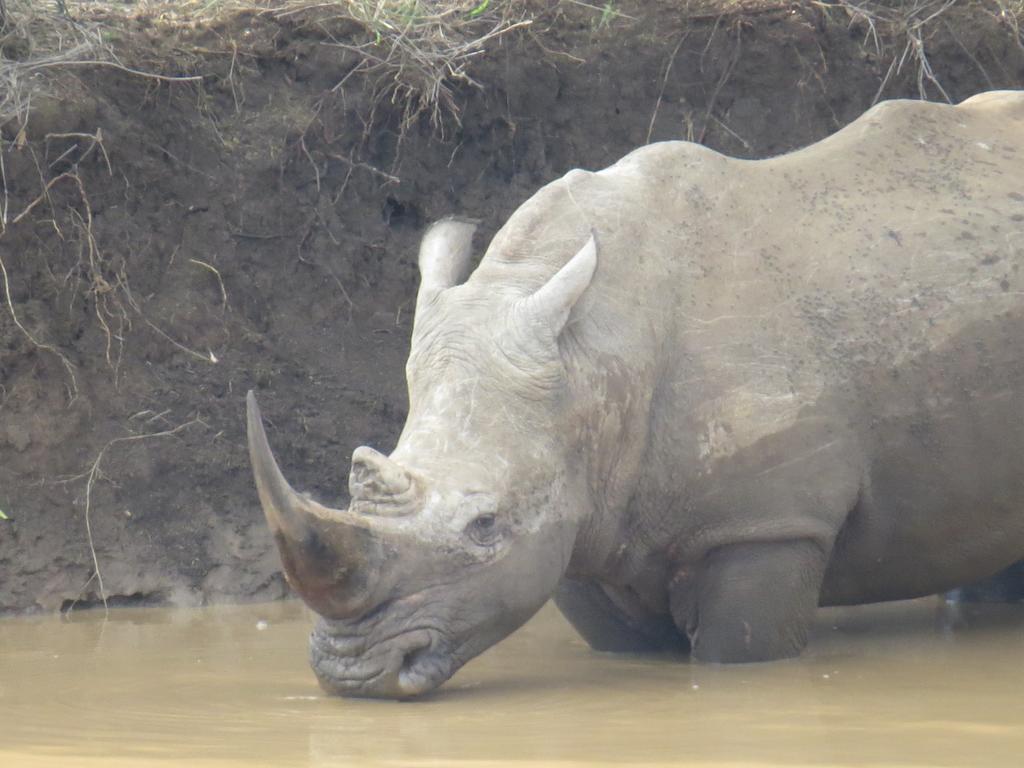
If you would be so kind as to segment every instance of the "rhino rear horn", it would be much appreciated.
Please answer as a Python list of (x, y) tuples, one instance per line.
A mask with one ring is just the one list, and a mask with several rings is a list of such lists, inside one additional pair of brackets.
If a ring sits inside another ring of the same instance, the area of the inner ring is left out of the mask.
[(269, 446), (260, 411), (252, 391), (247, 394), (247, 424), (249, 451), (261, 504), (279, 551), (286, 576), (290, 585), (314, 611), (327, 618), (342, 619), (359, 615), (373, 604), (375, 587), (382, 571), (384, 548), (376, 532), (352, 513), (328, 508), (295, 491), (283, 476)]
[(437, 222), (428, 229), (422, 240), (419, 252), (419, 267), (421, 279), (417, 300), (417, 314), (443, 291), (461, 282), (466, 276), (472, 253), (472, 238), (478, 224), (474, 221), (465, 219), (448, 218)]
[(537, 291), (525, 299), (523, 306), (525, 316), (532, 322), (547, 330), (555, 336), (559, 335), (568, 321), (571, 311), (584, 292), (591, 284), (597, 265), (597, 250), (596, 235), (593, 231), (585, 245), (552, 277)]
[(405, 469), (384, 455), (367, 446), (361, 446), (354, 451), (352, 457), (352, 467), (349, 479), (349, 489), (352, 500), (352, 510), (361, 514), (398, 515), (408, 514), (414, 511), (417, 497), (415, 480)]

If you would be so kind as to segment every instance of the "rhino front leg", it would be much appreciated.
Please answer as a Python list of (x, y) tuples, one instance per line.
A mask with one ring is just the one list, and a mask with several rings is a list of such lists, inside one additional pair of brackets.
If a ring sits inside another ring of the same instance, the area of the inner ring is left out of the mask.
[(562, 578), (553, 598), (560, 611), (589, 645), (596, 651), (623, 653), (638, 653), (664, 651), (685, 651), (689, 648), (686, 638), (677, 629), (669, 617), (653, 615), (633, 603), (629, 596), (609, 589), (596, 582)]
[(693, 658), (701, 662), (732, 663), (764, 661), (797, 656), (806, 644), (809, 627), (815, 614), (827, 558), (820, 545), (809, 540), (749, 543), (722, 546), (712, 551), (693, 570), (681, 570), (673, 580), (670, 590), (672, 615), (678, 627), (686, 632), (691, 641)]
[(959, 602), (981, 602), (986, 603), (1009, 602), (1019, 602), (1024, 601), (1024, 559), (1001, 571), (988, 579), (962, 587), (947, 594), (947, 600)]

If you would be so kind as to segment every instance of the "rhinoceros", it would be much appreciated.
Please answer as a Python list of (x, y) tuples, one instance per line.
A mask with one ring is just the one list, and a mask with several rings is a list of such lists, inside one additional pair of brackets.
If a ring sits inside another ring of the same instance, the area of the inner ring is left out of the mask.
[(472, 658), (517, 629), (551, 597), (591, 647), (603, 650), (687, 649), (698, 662), (753, 662), (799, 655), (817, 607), (921, 597), (982, 579), (1024, 556), (1024, 91), (984, 93), (954, 106), (911, 101), (882, 102), (837, 134), (797, 152), (759, 161), (732, 159), (690, 142), (645, 145), (598, 173), (575, 170), (544, 187), (512, 214), (471, 274), (473, 223), (452, 218), (431, 226), (421, 241), (419, 287), (407, 367), (409, 415), (392, 454), (361, 446), (352, 453), (348, 509), (330, 509), (289, 486), (271, 454), (255, 399), (248, 394), (248, 444), (260, 498), (291, 585), (320, 618), (310, 638), (311, 665), (326, 691), (351, 696), (407, 698), (436, 688)]

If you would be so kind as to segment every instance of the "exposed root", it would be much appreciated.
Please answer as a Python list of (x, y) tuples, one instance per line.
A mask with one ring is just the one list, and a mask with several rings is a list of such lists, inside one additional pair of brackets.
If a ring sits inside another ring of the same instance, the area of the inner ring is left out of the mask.
[(190, 262), (206, 269), (214, 274), (217, 280), (222, 298), (221, 309), (222, 315), (227, 311), (228, 303), (228, 298), (224, 282), (220, 272), (213, 266), (206, 262), (193, 258), (189, 258)]
[[(734, 52), (728, 63), (722, 71), (717, 81), (707, 104), (702, 122), (701, 130), (696, 138), (697, 143), (703, 143), (712, 120), (719, 96), (722, 90), (731, 77), (742, 55), (742, 38), (743, 20), (734, 20), (732, 27), (735, 33), (735, 41)], [(716, 26), (709, 38), (705, 52), (710, 47), (722, 17), (716, 21)]]
[[(87, 541), (94, 570), (90, 578), (80, 590), (85, 590), (95, 577), (106, 616), (109, 615), (107, 597), (93, 535), (91, 523), (92, 501), (92, 491), (97, 480), (102, 478), (101, 464), (108, 450), (118, 444), (154, 438), (168, 437), (176, 434), (195, 424), (205, 424), (200, 418), (195, 418), (172, 429), (159, 432), (131, 435), (112, 439), (102, 447), (88, 468), (79, 474), (57, 480), (57, 484), (70, 484), (85, 479), (84, 518)], [(81, 599), (81, 593), (72, 605)]]
[[(91, 299), (93, 313), (104, 338), (104, 359), (113, 374), (114, 384), (118, 385), (126, 335), (136, 316), (175, 347), (189, 355), (208, 363), (218, 363), (217, 357), (212, 351), (198, 352), (179, 342), (146, 317), (131, 291), (124, 256), (110, 258), (101, 251), (94, 230), (93, 210), (85, 184), (79, 172), (79, 164), (95, 152), (100, 153), (109, 175), (113, 177), (113, 170), (102, 132), (98, 129), (95, 134), (81, 133), (50, 133), (45, 138), (47, 149), (54, 140), (72, 140), (72, 144), (45, 166), (37, 160), (42, 186), (41, 192), (8, 221), (9, 206), (3, 152), (0, 152), (0, 179), (4, 183), (0, 212), (0, 243), (18, 223), (35, 220), (39, 207), (45, 205), (51, 212), (48, 219), (64, 249), (71, 250), (70, 264), (64, 265), (64, 279), (51, 275), (61, 290), (70, 290), (72, 297), (83, 295)], [(7, 309), (16, 327), (34, 346), (58, 357), (69, 376), (69, 403), (75, 400), (79, 393), (75, 365), (57, 346), (42, 341), (25, 326), (16, 310), (11, 288), (11, 276), (6, 262), (0, 256), (0, 270)], [(221, 295), (221, 311), (225, 313), (228, 303), (227, 291), (221, 273), (207, 262), (190, 259), (216, 276)], [(55, 188), (69, 184), (74, 188), (76, 200), (68, 201), (55, 200)], [(45, 181), (45, 169), (73, 161), (72, 168)]]
[[(61, 362), (69, 376), (69, 402), (75, 400), (79, 393), (75, 371), (76, 367), (66, 355), (54, 345), (39, 340), (22, 323), (17, 313), (11, 291), (10, 276), (1, 251), (0, 254), (0, 276), (3, 282), (4, 296), (8, 310), (14, 324), (33, 346), (56, 356)], [(0, 241), (6, 233), (9, 226), (8, 221), (9, 199), (3, 154), (0, 150), (0, 178), (3, 188), (3, 202), (0, 211)], [(49, 191), (60, 181), (73, 178), (74, 174), (61, 174), (46, 184), (42, 193), (34, 200), (9, 223), (16, 224), (28, 216), (37, 205), (48, 198)]]
[(355, 305), (344, 285), (331, 268), (326, 264), (318, 263), (316, 264), (325, 270), (337, 286), (341, 295), (347, 306), (348, 318), (347, 323), (351, 323), (354, 315)]
[(649, 123), (645, 143), (650, 143), (658, 113), (660, 109), (671, 71), (683, 43), (689, 35), (689, 30), (686, 30), (680, 37), (672, 53), (668, 58), (664, 74), (657, 99)]
[[(94, 314), (105, 338), (104, 356), (117, 384), (126, 330), (130, 329), (132, 312), (139, 311), (129, 288), (123, 261), (116, 267), (100, 250), (93, 229), (92, 208), (78, 166), (98, 151), (111, 177), (113, 170), (102, 133), (50, 133), (43, 139), (48, 152), (53, 141), (71, 141), (70, 145), (48, 164), (48, 168), (71, 167), (48, 179), (26, 134), (33, 100), (49, 93), (52, 82), (49, 76), (73, 68), (102, 66), (159, 82), (189, 82), (201, 80), (201, 76), (173, 76), (147, 72), (123, 64), (104, 38), (104, 24), (71, 18), (65, 7), (25, 0), (4, 0), (0, 6), (0, 129), (14, 125), (13, 141), (0, 137), (0, 241), (8, 234), (11, 227), (34, 219), (44, 203), (53, 212), (50, 220), (63, 248), (77, 246), (78, 251), (64, 277), (63, 284), (85, 281), (84, 294), (92, 298)], [(7, 182), (5, 154), (16, 149), (29, 151), (39, 167), (41, 192), (14, 215)], [(14, 325), (34, 346), (58, 357), (68, 374), (70, 401), (79, 395), (75, 364), (54, 345), (42, 341), (24, 325), (15, 307), (11, 287), (10, 262), (0, 259), (0, 277), (3, 281), (4, 299)], [(70, 183), (77, 193), (77, 203), (57, 205), (52, 197), (56, 187)]]
[[(138, 308), (134, 303), (127, 285), (127, 277), (123, 269), (116, 271), (110, 270), (99, 249), (93, 230), (93, 219), (92, 208), (80, 176), (75, 172), (71, 177), (77, 187), (84, 212), (69, 207), (68, 214), (79, 233), (78, 241), (84, 245), (89, 285), (87, 291), (93, 298), (93, 310), (105, 336), (105, 357), (107, 364), (114, 373), (115, 385), (117, 380), (121, 360), (123, 356), (124, 332), (131, 325), (123, 296), (136, 312)], [(111, 356), (115, 341), (117, 346), (116, 363)], [(110, 329), (113, 322), (115, 330)], [(80, 253), (78, 263), (82, 261)]]
[(10, 315), (15, 325), (30, 342), (37, 348), (55, 355), (61, 362), (68, 374), (70, 383), (70, 394), (69, 401), (76, 399), (79, 393), (75, 371), (75, 366), (66, 355), (53, 345), (38, 340), (23, 325), (17, 315), (11, 294), (9, 276), (2, 255), (0, 255), (0, 275), (3, 279), (4, 295)]
[[(76, 164), (82, 163), (98, 146), (102, 154), (109, 174), (113, 177), (113, 171), (109, 156), (103, 142), (102, 129), (98, 127), (95, 134), (79, 133), (52, 133), (45, 136), (46, 144), (55, 139), (86, 139), (90, 141), (90, 147), (76, 158)], [(70, 146), (57, 158), (50, 163), (48, 167), (52, 168), (80, 148), (76, 142)]]
[(37, 71), (43, 69), (55, 67), (108, 67), (140, 77), (168, 83), (198, 82), (203, 80), (204, 75), (172, 76), (139, 70), (125, 66), (117, 62), (100, 60), (76, 60), (70, 59), (51, 62), (38, 62), (29, 66), (28, 71)]
[(963, 42), (957, 34), (952, 25), (944, 20), (943, 26), (950, 38), (955, 42), (962, 52), (975, 66), (982, 75), (986, 82), (988, 88), (993, 89), (996, 87), (991, 78), (988, 72), (975, 55)]
[(1012, 33), (1018, 47), (1024, 50), (1024, 0), (993, 0), (997, 10), (991, 14), (999, 23), (1007, 26)]
[(175, 347), (189, 355), (206, 363), (215, 364), (219, 362), (215, 354), (210, 350), (205, 354), (196, 351), (179, 342), (172, 337), (148, 319), (143, 316), (143, 321), (153, 330)]
[(334, 153), (325, 153), (326, 156), (344, 163), (353, 169), (359, 169), (364, 170), (380, 178), (387, 183), (396, 184), (401, 184), (401, 179), (394, 175), (380, 170), (366, 163), (356, 161), (349, 157)]
[[(909, 0), (897, 3), (884, 3), (871, 0), (834, 0), (830, 2), (814, 2), (815, 6), (827, 12), (838, 8), (845, 12), (851, 25), (864, 25), (864, 43), (872, 46), (879, 57), (890, 56), (889, 64), (872, 101), (876, 103), (882, 98), (893, 79), (909, 68), (914, 67), (918, 96), (927, 100), (935, 92), (950, 104), (953, 99), (934, 71), (929, 56), (929, 41), (939, 27), (945, 30), (991, 84), (989, 76), (978, 60), (959, 39), (944, 17), (961, 0)], [(1024, 48), (1024, 35), (1021, 30), (1021, 20), (1024, 16), (1024, 3), (1020, 0), (987, 0), (992, 9), (987, 11), (1010, 29), (1018, 45)]]
[(304, 12), (315, 14), (319, 24), (342, 18), (357, 22), (373, 37), (369, 42), (356, 45), (336, 40), (324, 43), (357, 53), (358, 63), (334, 89), (340, 88), (346, 79), (357, 73), (365, 74), (373, 84), (374, 99), (403, 106), (402, 129), (407, 130), (420, 115), (426, 114), (436, 130), (443, 130), (445, 118), (460, 119), (454, 90), (457, 85), (480, 86), (468, 72), (468, 64), (496, 39), (515, 30), (528, 27), (533, 20), (513, 15), (516, 3), (483, 3), (473, 0), (466, 2), (403, 2), (399, 0), (351, 0), (347, 2), (304, 4), (275, 12), (278, 17)]

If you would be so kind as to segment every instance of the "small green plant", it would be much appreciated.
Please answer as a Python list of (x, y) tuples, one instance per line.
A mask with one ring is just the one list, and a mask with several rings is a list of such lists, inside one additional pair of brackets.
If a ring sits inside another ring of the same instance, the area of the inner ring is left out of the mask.
[(615, 9), (613, 0), (608, 0), (603, 7), (601, 15), (598, 24), (598, 28), (602, 29), (608, 26), (614, 17), (618, 15), (617, 11)]
[(0, 520), (4, 521), (9, 520), (8, 516), (1, 510), (0, 511)]

